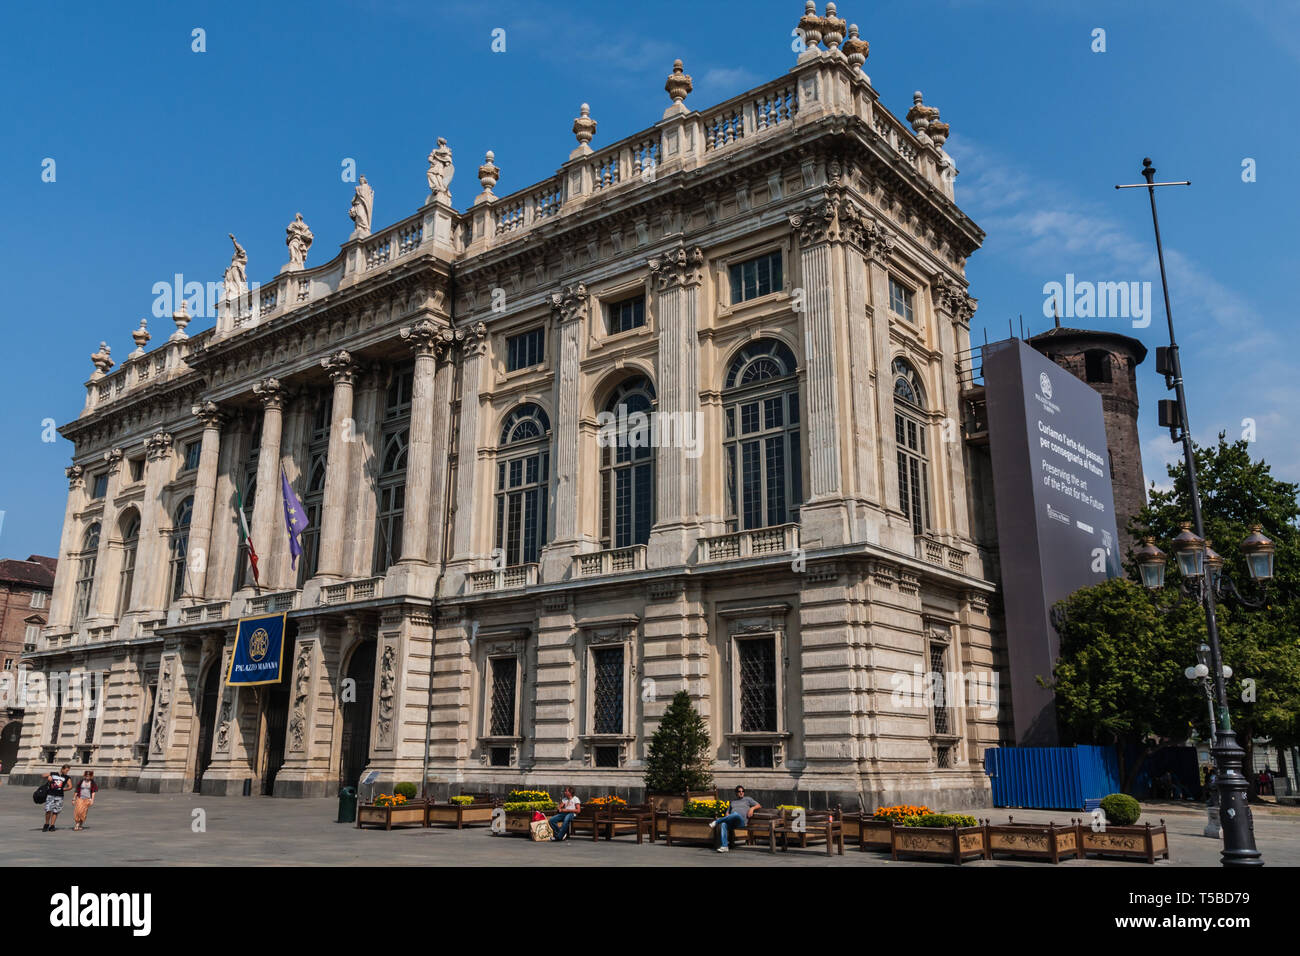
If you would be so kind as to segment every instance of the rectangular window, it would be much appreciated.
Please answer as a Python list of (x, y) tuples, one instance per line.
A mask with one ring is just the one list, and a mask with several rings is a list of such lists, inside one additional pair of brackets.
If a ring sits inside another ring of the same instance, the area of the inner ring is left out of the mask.
[(40, 625), (27, 625), (24, 634), (24, 643), (23, 650), (26, 651), (34, 650), (40, 633)]
[(108, 484), (108, 473), (100, 473), (94, 477), (92, 492), (92, 498), (96, 499), (105, 498)]
[(4, 663), (3, 670), (8, 671), (12, 669), (13, 662), (13, 658), (5, 658)]
[(515, 735), (516, 658), (512, 657), (491, 658), (491, 685), (489, 735), (493, 737), (510, 737)]
[(925, 457), (926, 449), (924, 428), (916, 422), (901, 415), (895, 414), (895, 430), (900, 508), (913, 527), (914, 534), (920, 535), (930, 527), (928, 477), (928, 463)]
[(593, 733), (598, 734), (623, 734), (624, 686), (624, 645), (610, 646), (592, 649), (592, 668), (594, 676), (593, 699)]
[(740, 691), (740, 732), (777, 732), (776, 658), (774, 637), (748, 638), (737, 641)]
[(544, 340), (545, 330), (540, 327), (507, 338), (507, 371), (513, 371), (541, 364), (544, 357)]
[(729, 269), (731, 292), (731, 301), (733, 305), (783, 290), (782, 257), (780, 250), (732, 265)]
[(184, 451), (184, 457), (183, 470), (187, 471), (198, 469), (201, 453), (201, 441), (193, 441), (186, 443)]
[(609, 334), (616, 334), (634, 329), (645, 325), (645, 295), (641, 295), (611, 304), (607, 308), (607, 317)]
[(44, 608), (46, 601), (46, 593), (42, 591), (33, 591), (31, 595), (30, 606), (34, 608)]
[(915, 323), (913, 304), (914, 292), (891, 277), (889, 281), (890, 303), (890, 310), (910, 323)]
[(946, 686), (945, 679), (945, 649), (943, 645), (937, 644), (931, 644), (929, 650), (929, 664), (935, 691), (934, 698), (934, 733), (946, 735), (950, 733), (950, 714), (944, 695)]
[(144, 462), (143, 458), (130, 459), (128, 463), (130, 478), (131, 482), (135, 483), (143, 480)]

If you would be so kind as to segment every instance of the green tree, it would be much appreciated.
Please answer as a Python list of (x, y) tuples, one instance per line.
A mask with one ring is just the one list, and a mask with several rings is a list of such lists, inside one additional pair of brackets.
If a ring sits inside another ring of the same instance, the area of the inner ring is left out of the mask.
[(705, 721), (692, 705), (688, 693), (679, 690), (674, 696), (649, 744), (644, 778), (646, 787), (650, 791), (670, 793), (683, 793), (688, 790), (703, 790), (711, 785), (712, 779), (708, 766), (711, 748), (711, 740)]
[[(1139, 758), (1122, 769), (1124, 788), (1129, 790), (1147, 756), (1161, 747), (1183, 743), (1194, 728), (1208, 740), (1207, 708), (1200, 686), (1185, 679), (1182, 669), (1195, 662), (1195, 647), (1208, 638), (1202, 606), (1178, 596), (1179, 578), (1171, 543), (1191, 514), (1185, 468), (1181, 462), (1169, 467), (1170, 489), (1150, 491), (1149, 502), (1128, 528), (1135, 537), (1151, 536), (1170, 557), (1166, 590), (1155, 595), (1129, 580), (1119, 579), (1080, 590), (1059, 604), (1060, 655), (1053, 676), (1059, 726), (1069, 742), (1119, 745), (1121, 760), (1126, 748), (1134, 748)], [(1251, 459), (1247, 442), (1228, 443), (1221, 434), (1215, 447), (1195, 449), (1205, 534), (1225, 560), (1224, 572), (1254, 598), (1239, 545), (1257, 523), (1276, 544), (1276, 579), (1269, 586), (1267, 605), (1255, 610), (1233, 602), (1218, 605), (1217, 616), (1223, 661), (1234, 669), (1228, 688), (1233, 727), (1249, 755), (1252, 737), (1269, 737), (1283, 747), (1300, 740), (1300, 534), (1297, 485), (1275, 479), (1266, 463)], [(1138, 580), (1131, 554), (1127, 570)]]

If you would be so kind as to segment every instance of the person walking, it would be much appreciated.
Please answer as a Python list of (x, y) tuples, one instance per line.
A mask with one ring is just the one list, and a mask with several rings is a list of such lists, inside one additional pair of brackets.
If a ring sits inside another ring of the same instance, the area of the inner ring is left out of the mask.
[(64, 764), (58, 772), (52, 772), (46, 775), (48, 790), (44, 805), (45, 821), (42, 832), (52, 832), (57, 829), (55, 824), (58, 814), (63, 810), (63, 795), (71, 786), (69, 775), (70, 765)]
[(730, 803), (730, 812), (722, 818), (710, 822), (710, 828), (718, 827), (720, 834), (720, 845), (717, 852), (728, 852), (728, 826), (737, 827), (745, 827), (754, 811), (762, 808), (756, 800), (745, 795), (745, 790), (743, 786), (736, 786), (735, 791), (735, 797)]
[(94, 801), (98, 788), (94, 780), (94, 770), (85, 770), (82, 779), (75, 785), (74, 806), (74, 830), (79, 831), (83, 829), (88, 812)]

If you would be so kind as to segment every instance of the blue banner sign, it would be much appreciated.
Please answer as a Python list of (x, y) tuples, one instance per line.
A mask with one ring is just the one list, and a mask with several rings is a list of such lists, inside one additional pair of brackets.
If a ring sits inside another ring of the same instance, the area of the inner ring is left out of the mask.
[(281, 680), (286, 614), (278, 614), (240, 619), (226, 685), (248, 686), (277, 683)]

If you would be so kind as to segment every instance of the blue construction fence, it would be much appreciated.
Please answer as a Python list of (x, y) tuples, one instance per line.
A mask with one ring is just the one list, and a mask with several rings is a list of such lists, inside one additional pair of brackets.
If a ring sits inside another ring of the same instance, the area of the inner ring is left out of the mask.
[(984, 757), (985, 771), (990, 779), (994, 806), (1084, 811), (1094, 808), (1101, 798), (1120, 789), (1118, 761), (1113, 747), (1079, 745), (1071, 747), (998, 747), (986, 749)]

